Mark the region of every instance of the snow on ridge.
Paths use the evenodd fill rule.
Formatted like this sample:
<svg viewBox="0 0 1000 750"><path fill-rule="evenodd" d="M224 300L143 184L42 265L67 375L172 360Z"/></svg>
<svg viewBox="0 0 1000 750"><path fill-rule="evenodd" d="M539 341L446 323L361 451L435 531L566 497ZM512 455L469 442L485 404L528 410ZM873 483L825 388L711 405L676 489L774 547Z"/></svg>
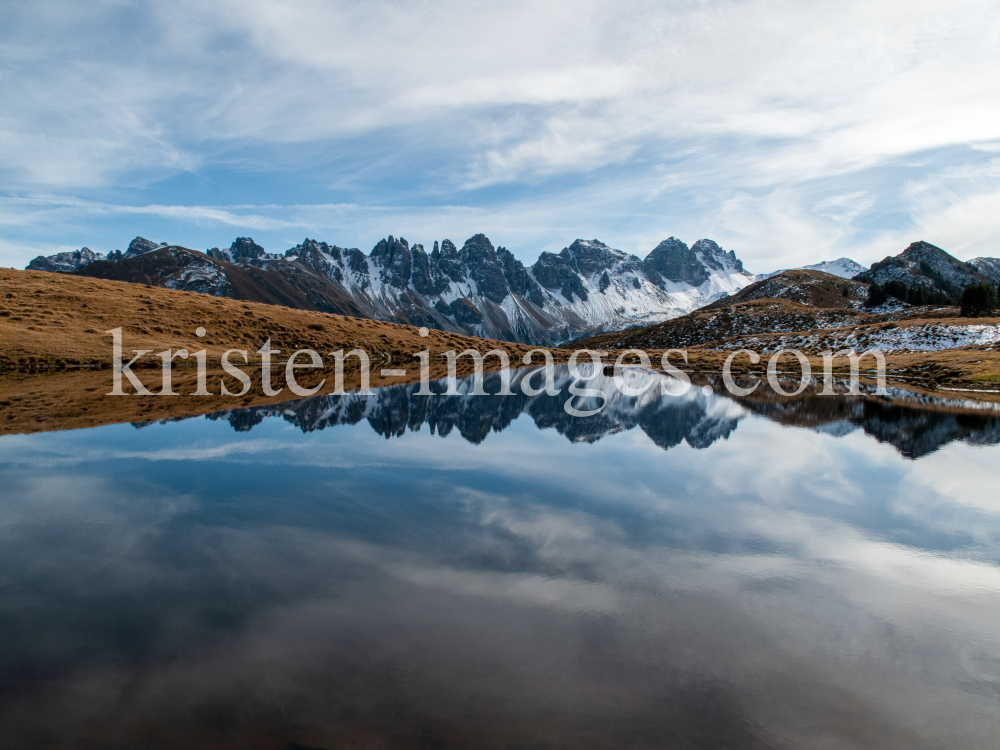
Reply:
<svg viewBox="0 0 1000 750"><path fill-rule="evenodd" d="M818 263L782 269L768 273L758 274L755 280L761 281L789 270L813 270L826 273L846 279L850 279L868 269L848 257L842 257L832 261L823 261Z"/></svg>
<svg viewBox="0 0 1000 750"><path fill-rule="evenodd" d="M231 297L235 292L218 260L270 270L298 284L298 269L308 269L343 290L367 317L431 326L450 331L550 345L562 343L584 333L596 333L653 324L683 315L743 288L753 281L733 252L727 252L710 240L700 240L689 249L680 240L670 239L684 250L683 259L661 258L660 272L646 260L596 240L577 240L558 254L545 253L528 268L480 234L472 237L459 249L447 239L431 254L401 238L387 237L369 254L308 239L281 254L268 253L250 238L239 237L229 249L211 248L205 252L212 260L170 276L169 287ZM40 270L72 271L85 263L105 258L86 249L37 261ZM130 245L130 256L162 248L188 252L183 248L136 238ZM465 298L469 305L454 304Z"/></svg>

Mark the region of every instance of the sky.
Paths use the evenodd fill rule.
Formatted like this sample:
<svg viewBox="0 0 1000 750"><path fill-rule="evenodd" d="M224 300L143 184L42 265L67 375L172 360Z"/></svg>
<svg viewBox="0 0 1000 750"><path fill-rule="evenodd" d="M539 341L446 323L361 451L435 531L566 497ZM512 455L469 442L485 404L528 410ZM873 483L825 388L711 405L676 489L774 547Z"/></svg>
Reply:
<svg viewBox="0 0 1000 750"><path fill-rule="evenodd" d="M963 259L1000 255L1000 11L996 0L817 2L780 0L641 2L542 0L496 2L316 2L310 1L166 2L6 0L0 7L0 265L23 268L32 257L86 246L97 251L124 250L135 235L203 250L248 235L271 252L283 252L308 237L367 251L389 234L426 245L482 232L527 264L580 238L595 239L643 257L666 237L714 239L756 273L846 256L866 265L924 239Z"/></svg>

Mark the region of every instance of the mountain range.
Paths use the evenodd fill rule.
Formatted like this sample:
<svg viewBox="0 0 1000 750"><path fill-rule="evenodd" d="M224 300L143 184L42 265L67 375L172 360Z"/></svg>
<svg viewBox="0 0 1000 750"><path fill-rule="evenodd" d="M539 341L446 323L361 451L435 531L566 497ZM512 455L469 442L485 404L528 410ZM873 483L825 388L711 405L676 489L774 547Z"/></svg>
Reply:
<svg viewBox="0 0 1000 750"><path fill-rule="evenodd" d="M212 248L204 252L135 237L125 253L99 254L87 249L34 259L27 269L75 273L92 277L135 282L216 295L417 325L487 338L544 345L558 345L589 334L650 324L682 315L753 283L754 276L746 271L733 251L726 252L712 240L702 239L690 246L675 237L662 241L644 259L610 247L597 240L577 240L558 253L544 253L528 268L504 247L495 247L484 234L476 234L459 247L449 240L435 241L431 251L391 235L377 243L369 254L309 239L281 254L268 253L250 238L237 238L228 249Z"/></svg>
<svg viewBox="0 0 1000 750"><path fill-rule="evenodd" d="M734 253L705 238L689 246L674 236L662 241L643 259L596 241L578 239L558 253L545 252L528 268L503 246L495 247L484 234L473 235L460 248L448 239L434 242L431 251L391 235L377 243L369 254L309 239L282 253L270 253L250 238L237 238L228 249L211 248L204 252L136 237L125 250L103 255L87 248L34 259L27 268L145 284L224 297L421 326L479 337L553 347L603 333L643 328L679 318L698 309L776 296L819 307L857 306L866 291L859 284L898 282L958 297L966 285L988 281L1000 282L1000 258L976 258L966 264L926 241L914 242L899 255L887 257L867 269L846 257L793 269L755 276L747 272ZM844 288L841 279L857 282ZM794 274L815 275L801 279Z"/></svg>

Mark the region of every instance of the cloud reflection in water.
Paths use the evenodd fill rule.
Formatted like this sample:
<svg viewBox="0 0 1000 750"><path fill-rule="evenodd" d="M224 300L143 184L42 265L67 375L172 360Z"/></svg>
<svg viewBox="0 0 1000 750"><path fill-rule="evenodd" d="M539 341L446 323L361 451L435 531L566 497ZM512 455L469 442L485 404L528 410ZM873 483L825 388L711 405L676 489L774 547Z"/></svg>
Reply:
<svg viewBox="0 0 1000 750"><path fill-rule="evenodd" d="M834 433L758 417L759 408L715 396L616 404L591 422L568 419L558 402L432 397L421 407L400 388L386 389L362 404L316 399L282 407L280 420L257 412L251 432L235 432L220 419L2 438L0 516L0 715L8 744L257 747L311 746L474 747L985 747L993 741L1000 684L1000 508L992 501L1000 472L989 420L963 426L952 415L876 417L910 442L872 439L873 407L843 405L863 428ZM926 436L951 436L915 462L900 454L895 445L927 446Z"/></svg>

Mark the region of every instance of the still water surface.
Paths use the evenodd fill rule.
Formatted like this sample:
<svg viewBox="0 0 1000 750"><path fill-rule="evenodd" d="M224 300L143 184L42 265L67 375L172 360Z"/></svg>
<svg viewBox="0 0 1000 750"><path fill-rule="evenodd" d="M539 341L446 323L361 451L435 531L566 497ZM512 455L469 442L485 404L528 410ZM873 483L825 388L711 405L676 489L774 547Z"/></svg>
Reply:
<svg viewBox="0 0 1000 750"><path fill-rule="evenodd" d="M614 400L598 417L573 418L563 411L563 397L419 397L402 385L363 397L328 397L180 421L0 438L0 745L5 747L162 748L988 748L997 746L1000 725L1000 421L845 399L761 405L693 391Z"/></svg>

